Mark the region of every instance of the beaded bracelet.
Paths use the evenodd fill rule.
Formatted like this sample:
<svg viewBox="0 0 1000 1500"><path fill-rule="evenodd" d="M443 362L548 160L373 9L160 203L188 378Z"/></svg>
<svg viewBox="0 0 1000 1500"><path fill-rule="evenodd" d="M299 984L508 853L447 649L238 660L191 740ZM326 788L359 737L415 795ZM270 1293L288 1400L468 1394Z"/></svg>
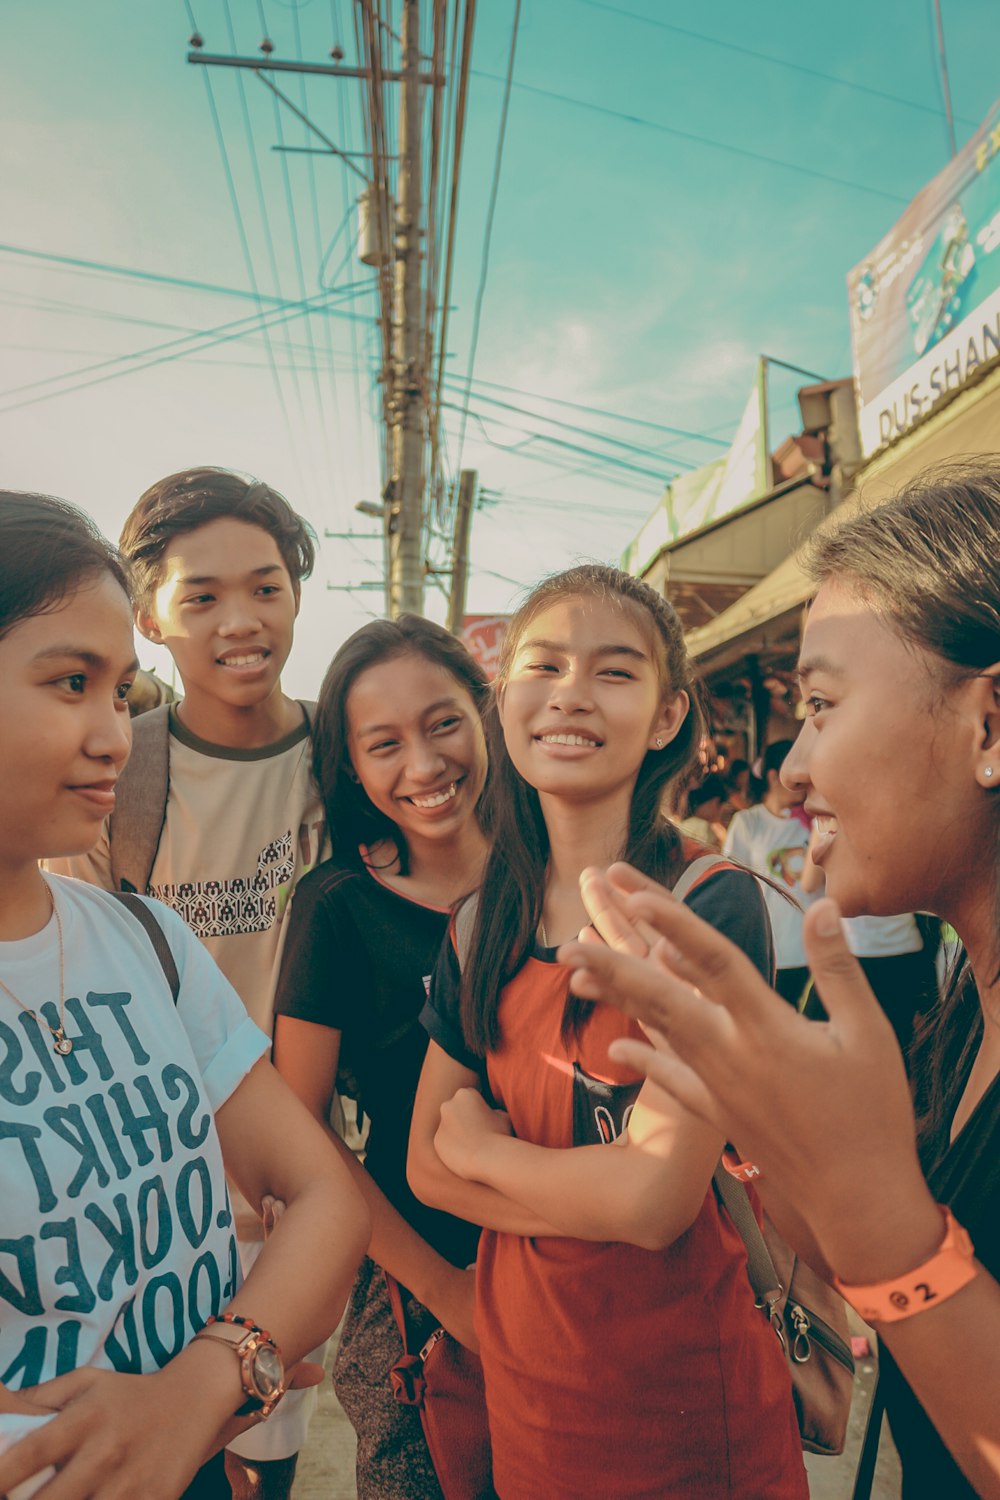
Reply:
<svg viewBox="0 0 1000 1500"><path fill-rule="evenodd" d="M202 1328L202 1332L214 1324L221 1323L243 1327L250 1333L256 1334L270 1342L274 1342L270 1334L249 1318L229 1312L224 1312L217 1315L213 1315L208 1318Z"/></svg>

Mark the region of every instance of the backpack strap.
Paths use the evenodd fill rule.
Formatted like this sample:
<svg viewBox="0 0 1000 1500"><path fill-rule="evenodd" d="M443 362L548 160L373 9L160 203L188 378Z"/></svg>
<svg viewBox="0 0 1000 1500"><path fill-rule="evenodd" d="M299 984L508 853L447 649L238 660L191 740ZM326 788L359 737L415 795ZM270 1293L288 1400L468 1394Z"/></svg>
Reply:
<svg viewBox="0 0 1000 1500"><path fill-rule="evenodd" d="M473 933L478 907L478 893L473 893L459 908L454 918L452 930L452 939L458 959L460 972L465 972L471 950Z"/></svg>
<svg viewBox="0 0 1000 1500"><path fill-rule="evenodd" d="M692 860L685 868L672 888L672 893L676 899L683 901L693 890L712 874L736 867L716 853L707 853Z"/></svg>
<svg viewBox="0 0 1000 1500"><path fill-rule="evenodd" d="M158 960L176 1006L179 1000L180 980L173 954L161 925L144 900L133 891L117 891L112 894L131 914L145 930Z"/></svg>
<svg viewBox="0 0 1000 1500"><path fill-rule="evenodd" d="M165 821L169 782L169 705L163 705L133 720L133 739L131 755L118 780L116 807L109 821L109 836L112 883L115 891L146 892Z"/></svg>

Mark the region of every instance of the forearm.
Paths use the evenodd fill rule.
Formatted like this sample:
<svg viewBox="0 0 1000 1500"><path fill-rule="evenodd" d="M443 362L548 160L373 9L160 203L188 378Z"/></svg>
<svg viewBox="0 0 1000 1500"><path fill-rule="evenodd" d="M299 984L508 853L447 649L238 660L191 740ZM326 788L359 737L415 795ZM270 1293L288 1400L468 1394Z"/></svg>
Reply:
<svg viewBox="0 0 1000 1500"><path fill-rule="evenodd" d="M997 1349L1000 1344L1000 1286L984 1269L971 1283L937 1307L895 1323L875 1326L952 1456L983 1500L1000 1500L1000 1412L997 1401Z"/></svg>
<svg viewBox="0 0 1000 1500"><path fill-rule="evenodd" d="M486 1139L477 1155L477 1175L484 1184L536 1213L544 1212L561 1235L592 1241L620 1241L653 1250L664 1249L691 1226L706 1193L712 1165L708 1162L700 1188L692 1188L689 1172L679 1193L671 1190L668 1165L624 1140L611 1145L592 1145L558 1149L541 1147L514 1137L496 1134Z"/></svg>
<svg viewBox="0 0 1000 1500"><path fill-rule="evenodd" d="M368 1210L371 1224L371 1236L367 1253L376 1263L404 1285L421 1302L433 1311L439 1290L454 1270L450 1263L428 1244L395 1208L342 1139L328 1126L328 1132Z"/></svg>
<svg viewBox="0 0 1000 1500"><path fill-rule="evenodd" d="M488 1229L530 1237L563 1236L565 1231L558 1228L542 1210L533 1209L493 1188L458 1176L445 1167L431 1145L417 1153L411 1145L408 1173L411 1188L419 1199L428 1205L445 1211Z"/></svg>
<svg viewBox="0 0 1000 1500"><path fill-rule="evenodd" d="M286 1208L229 1307L270 1331L282 1350L286 1364L296 1361L332 1333L342 1315L358 1266L369 1242L370 1222L363 1198L345 1172L332 1180L327 1173L310 1181L285 1200Z"/></svg>

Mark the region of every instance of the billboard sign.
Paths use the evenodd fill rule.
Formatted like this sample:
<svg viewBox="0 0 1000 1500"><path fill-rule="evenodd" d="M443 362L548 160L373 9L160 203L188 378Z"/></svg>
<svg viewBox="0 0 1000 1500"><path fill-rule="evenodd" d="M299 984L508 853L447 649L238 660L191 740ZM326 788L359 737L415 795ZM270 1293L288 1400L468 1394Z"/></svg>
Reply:
<svg viewBox="0 0 1000 1500"><path fill-rule="evenodd" d="M500 651L510 619L510 615L465 615L462 623L461 638L470 653L484 670L491 682L496 675Z"/></svg>
<svg viewBox="0 0 1000 1500"><path fill-rule="evenodd" d="M866 457L905 433L943 398L963 386L987 362L1000 355L1000 101L968 144L916 197L892 229L847 279L862 448Z"/></svg>

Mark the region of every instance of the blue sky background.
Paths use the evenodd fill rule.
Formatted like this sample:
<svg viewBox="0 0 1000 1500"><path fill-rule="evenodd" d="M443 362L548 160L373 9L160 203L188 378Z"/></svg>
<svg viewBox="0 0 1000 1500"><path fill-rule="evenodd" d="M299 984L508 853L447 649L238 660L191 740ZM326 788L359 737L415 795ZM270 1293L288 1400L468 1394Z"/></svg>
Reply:
<svg viewBox="0 0 1000 1500"><path fill-rule="evenodd" d="M833 378L851 373L845 277L949 157L931 0L847 0L822 12L787 0L695 6L660 0L524 0L472 401L461 460L498 499L475 518L469 611L505 610L520 584L582 556L617 558L672 475L717 455L736 428L760 352ZM378 592L328 590L377 577L381 542L352 506L379 493L372 275L350 254L358 180L332 158L274 153L274 143L303 144L303 129L251 75L211 69L212 93L257 288L275 300L317 295L321 261L345 294L335 313L274 326L268 347L259 330L211 347L184 336L258 313L202 68L185 63L190 24L184 0L5 0L0 146L0 450L4 485L48 490L78 501L114 536L135 497L162 473L204 461L250 470L280 487L320 530L360 532L358 541L328 540L307 593L287 686L309 693L343 634L381 607ZM479 0L450 337L449 398L461 405L515 0ZM336 40L355 58L349 0L191 0L207 51L253 53L265 22L278 56L323 60ZM959 147L1000 94L995 62L1000 25L990 0L941 0ZM276 80L334 141L361 149L359 83L288 75ZM794 377L773 373L772 441L795 429ZM55 255L152 273L149 281L41 259ZM540 401L538 394L633 419L630 423ZM608 465L543 440L542 434L619 460ZM458 462L458 413L446 413L450 462ZM227 294L162 281L159 276L212 284Z"/></svg>

